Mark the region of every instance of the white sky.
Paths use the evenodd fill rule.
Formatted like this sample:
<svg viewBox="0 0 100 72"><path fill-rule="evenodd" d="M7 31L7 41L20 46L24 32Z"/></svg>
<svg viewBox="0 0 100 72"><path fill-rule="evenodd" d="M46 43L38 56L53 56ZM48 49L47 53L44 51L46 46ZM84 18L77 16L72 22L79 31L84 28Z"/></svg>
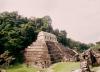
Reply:
<svg viewBox="0 0 100 72"><path fill-rule="evenodd" d="M54 28L65 29L68 33L68 37L71 37L72 39L87 43L92 42L100 41L100 0L0 0L0 12L7 11L18 11L19 13L19 14L29 17L41 17L47 15L49 15L52 19L53 24L52 22L52 24Z"/></svg>

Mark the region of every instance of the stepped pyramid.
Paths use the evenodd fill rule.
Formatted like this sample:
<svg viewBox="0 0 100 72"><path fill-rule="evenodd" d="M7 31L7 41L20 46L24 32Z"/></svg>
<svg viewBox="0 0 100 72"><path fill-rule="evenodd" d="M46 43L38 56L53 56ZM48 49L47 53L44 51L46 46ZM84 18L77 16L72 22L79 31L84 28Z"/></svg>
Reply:
<svg viewBox="0 0 100 72"><path fill-rule="evenodd" d="M50 66L51 64L63 61L71 60L69 59L73 58L73 55L75 55L75 52L70 49L66 48L64 48L64 46L62 44L58 43L56 36L53 34L41 31L41 33L40 31L37 37L37 40L31 44L31 45L26 48L25 49L25 54L24 52L25 59L25 63L29 66L37 66L41 68L46 68Z"/></svg>

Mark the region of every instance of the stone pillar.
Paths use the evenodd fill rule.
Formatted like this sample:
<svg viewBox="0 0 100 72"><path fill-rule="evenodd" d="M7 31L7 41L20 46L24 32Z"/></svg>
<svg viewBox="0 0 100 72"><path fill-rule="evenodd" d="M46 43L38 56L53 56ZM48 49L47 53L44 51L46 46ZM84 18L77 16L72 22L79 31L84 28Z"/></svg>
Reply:
<svg viewBox="0 0 100 72"><path fill-rule="evenodd" d="M83 72L91 72L89 66L88 62L86 61L88 60L84 60L80 62L80 67L82 71Z"/></svg>

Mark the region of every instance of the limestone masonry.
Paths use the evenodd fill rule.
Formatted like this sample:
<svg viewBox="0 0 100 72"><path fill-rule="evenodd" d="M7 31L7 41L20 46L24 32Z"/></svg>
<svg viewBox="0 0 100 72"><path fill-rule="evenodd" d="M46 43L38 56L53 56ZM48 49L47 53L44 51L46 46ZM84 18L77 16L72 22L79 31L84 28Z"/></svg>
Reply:
<svg viewBox="0 0 100 72"><path fill-rule="evenodd" d="M25 62L27 65L28 66L36 66L42 68L46 68L50 66L51 64L63 61L72 61L76 58L74 58L76 54L76 52L68 48L65 48L62 44L58 43L56 36L53 34L41 31L42 32L38 32L40 33L38 34L36 42L34 42L26 48L25 49L25 53L24 54L25 58Z"/></svg>

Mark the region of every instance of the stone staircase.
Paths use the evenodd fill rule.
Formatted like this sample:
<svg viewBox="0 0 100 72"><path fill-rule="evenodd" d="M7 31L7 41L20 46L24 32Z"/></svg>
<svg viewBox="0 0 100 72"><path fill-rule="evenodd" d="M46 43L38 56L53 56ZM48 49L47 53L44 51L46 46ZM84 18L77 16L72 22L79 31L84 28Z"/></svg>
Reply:
<svg viewBox="0 0 100 72"><path fill-rule="evenodd" d="M61 50L56 46L54 42L46 42L47 47L49 52L48 54L50 54L51 62L52 63L61 62L63 58L63 55Z"/></svg>

